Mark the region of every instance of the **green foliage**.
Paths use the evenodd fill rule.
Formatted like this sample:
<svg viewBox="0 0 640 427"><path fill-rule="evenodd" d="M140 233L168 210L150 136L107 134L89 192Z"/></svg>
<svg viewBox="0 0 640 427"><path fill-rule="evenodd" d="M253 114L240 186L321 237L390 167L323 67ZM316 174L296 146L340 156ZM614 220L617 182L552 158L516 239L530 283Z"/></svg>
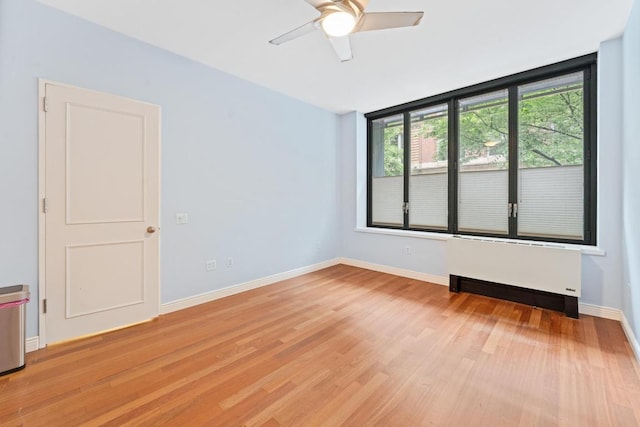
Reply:
<svg viewBox="0 0 640 427"><path fill-rule="evenodd" d="M524 168L583 164L583 97L581 88L576 88L559 90L555 88L534 93L520 100L518 120L519 126L518 142L519 148L519 165ZM485 105L478 105L460 114L460 159L463 164L471 160L485 156L495 163L495 167L506 168L508 155L508 111L506 98L504 102Z"/></svg>
<svg viewBox="0 0 640 427"><path fill-rule="evenodd" d="M404 150L398 146L398 139L403 131L403 126L392 126L384 129L384 168L385 176L394 176L403 175L404 172L403 163Z"/></svg>
<svg viewBox="0 0 640 427"><path fill-rule="evenodd" d="M396 145L389 144L385 144L385 151L384 164L385 176L394 176L403 175L403 151Z"/></svg>
<svg viewBox="0 0 640 427"><path fill-rule="evenodd" d="M460 115L460 146L459 150L461 163L464 164L472 160L485 157L497 168L503 169L507 167L508 151L508 110L507 99L499 102L494 102L477 105L467 111L462 111Z"/></svg>
<svg viewBox="0 0 640 427"><path fill-rule="evenodd" d="M583 161L583 95L581 86L565 87L567 86L539 91L529 94L519 101L519 164L523 168L567 165L580 165ZM484 102L461 109L459 119L460 136L459 141L460 160L463 165L471 160L484 158L496 168L506 168L508 156L508 112L507 99ZM446 115L417 122L412 125L420 127L419 133L425 138L434 138L438 141L435 160L446 160L448 155L448 121ZM402 150L397 149L397 136L402 130L401 126L385 128L385 174L390 175L402 174Z"/></svg>
<svg viewBox="0 0 640 427"><path fill-rule="evenodd" d="M583 98L582 89L569 91L526 99L520 102L519 130L520 162L522 167L533 167L563 165L579 165L583 163Z"/></svg>

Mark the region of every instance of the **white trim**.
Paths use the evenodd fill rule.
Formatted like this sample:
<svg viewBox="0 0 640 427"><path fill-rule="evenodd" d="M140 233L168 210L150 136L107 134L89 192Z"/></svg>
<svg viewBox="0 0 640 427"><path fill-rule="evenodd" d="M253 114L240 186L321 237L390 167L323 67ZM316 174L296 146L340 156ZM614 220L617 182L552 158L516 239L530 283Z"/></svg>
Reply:
<svg viewBox="0 0 640 427"><path fill-rule="evenodd" d="M579 303L579 313L582 314L602 318L619 321L621 320L621 310L600 306L584 303Z"/></svg>
<svg viewBox="0 0 640 427"><path fill-rule="evenodd" d="M338 263L361 268L395 275L445 286L449 286L449 281L448 277L438 276L420 272L377 264L346 258L338 258Z"/></svg>
<svg viewBox="0 0 640 427"><path fill-rule="evenodd" d="M34 337L26 338L25 343L25 352L27 353L35 351L39 349L40 348L39 343L39 338L40 337L36 336Z"/></svg>
<svg viewBox="0 0 640 427"><path fill-rule="evenodd" d="M355 227L354 232L396 236L401 237L418 238L422 239L446 241L450 239L452 235L451 234L441 233L427 232L408 230L391 229L370 227Z"/></svg>
<svg viewBox="0 0 640 427"><path fill-rule="evenodd" d="M625 312L621 312L621 322L622 328L637 359L640 363L640 344L635 336L631 327L624 313Z"/></svg>
<svg viewBox="0 0 640 427"><path fill-rule="evenodd" d="M447 233L440 233L406 230L390 229L371 227L355 227L354 232L394 236L401 237L416 238L441 241L447 241L455 236ZM549 246L580 250L583 255L606 256L606 251L601 248L593 246L544 242L545 246ZM502 241L514 243L513 239L474 236L469 237L477 240ZM542 242L523 240L516 240L517 243L532 244L538 245Z"/></svg>
<svg viewBox="0 0 640 427"><path fill-rule="evenodd" d="M222 298L249 290L269 285L273 283L336 265L341 264L413 279L445 286L449 285L448 277L440 276L394 267L341 257L310 266L301 268L236 285L222 289L167 303L161 305L161 314L165 314ZM579 303L579 313L596 317L621 321L621 310L584 303Z"/></svg>
<svg viewBox="0 0 640 427"><path fill-rule="evenodd" d="M160 314L166 314L212 301L239 293L269 285L295 277L339 264L337 258L312 265L280 273L213 291L177 300L172 302L161 304L160 310Z"/></svg>
<svg viewBox="0 0 640 427"><path fill-rule="evenodd" d="M38 339L38 347L42 348L46 347L46 319L43 309L43 302L46 297L46 285L45 281L46 275L45 253L46 253L45 239L46 235L45 231L46 219L42 207L42 201L46 194L45 152L46 140L46 116L44 110L44 99L46 92L46 84L51 82L40 78L38 81L38 95L37 100L38 104L37 108L38 114L38 298L36 302L38 306L38 330L39 334Z"/></svg>

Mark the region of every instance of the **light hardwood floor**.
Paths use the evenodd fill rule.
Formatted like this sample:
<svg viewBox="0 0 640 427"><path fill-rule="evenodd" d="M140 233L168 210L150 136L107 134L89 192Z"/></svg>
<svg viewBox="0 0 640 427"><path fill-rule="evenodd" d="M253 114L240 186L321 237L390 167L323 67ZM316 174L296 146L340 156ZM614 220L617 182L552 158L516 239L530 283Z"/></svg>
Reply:
<svg viewBox="0 0 640 427"><path fill-rule="evenodd" d="M145 324L28 353L26 370L0 378L0 425L52 426L103 425L204 425L415 426L426 425L467 426L635 426L640 424L640 369L618 322L585 316L576 321L559 313L469 294L449 294L447 287L341 265L168 315Z"/></svg>

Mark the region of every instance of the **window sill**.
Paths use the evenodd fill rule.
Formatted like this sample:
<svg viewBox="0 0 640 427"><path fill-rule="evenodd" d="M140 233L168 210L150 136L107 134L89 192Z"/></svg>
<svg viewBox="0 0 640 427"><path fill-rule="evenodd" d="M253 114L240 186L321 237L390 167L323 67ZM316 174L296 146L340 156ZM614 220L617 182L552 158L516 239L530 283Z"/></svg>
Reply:
<svg viewBox="0 0 640 427"><path fill-rule="evenodd" d="M356 227L354 230L355 232L402 237L415 238L440 241L446 241L452 238L454 235L443 233L424 232L418 231L389 229L370 227ZM548 243L536 241L518 240L516 242L527 244L538 245L542 244L551 247L557 247L580 250L582 254L596 256L606 256L606 251L596 246L592 246L572 244ZM514 242L515 240L486 237L468 236L470 238L488 241Z"/></svg>

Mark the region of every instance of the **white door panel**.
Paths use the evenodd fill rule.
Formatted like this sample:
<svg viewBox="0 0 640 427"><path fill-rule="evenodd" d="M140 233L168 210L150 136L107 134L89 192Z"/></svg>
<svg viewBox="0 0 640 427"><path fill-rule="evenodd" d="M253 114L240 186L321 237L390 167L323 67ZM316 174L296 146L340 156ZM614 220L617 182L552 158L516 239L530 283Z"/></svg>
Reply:
<svg viewBox="0 0 640 427"><path fill-rule="evenodd" d="M45 217L45 280L47 304L46 325L46 342L51 343L137 323L157 316L159 309L159 233L147 233L148 226L158 230L159 212L159 152L160 148L159 107L145 103L77 88L46 84L45 162L47 210Z"/></svg>

